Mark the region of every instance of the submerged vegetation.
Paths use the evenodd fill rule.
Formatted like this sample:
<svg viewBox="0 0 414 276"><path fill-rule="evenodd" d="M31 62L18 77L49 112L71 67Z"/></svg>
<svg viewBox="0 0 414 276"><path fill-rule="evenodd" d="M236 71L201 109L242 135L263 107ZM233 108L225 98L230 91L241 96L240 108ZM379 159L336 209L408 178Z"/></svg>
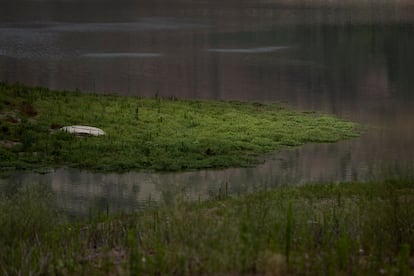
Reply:
<svg viewBox="0 0 414 276"><path fill-rule="evenodd" d="M235 198L223 195L206 202L179 202L173 205L160 204L134 213L110 216L106 214L83 222L66 223L53 212L52 202L45 187L35 186L4 195L0 201L0 272L5 275L58 274L120 274L131 275L182 274L192 275L197 274L228 273L234 274L303 275L380 275L414 275L414 181L407 178L366 183L323 184L278 189Z"/></svg>
<svg viewBox="0 0 414 276"><path fill-rule="evenodd" d="M180 100L173 98L144 98L101 95L64 91L52 91L45 88L36 88L0 83L0 168L9 170L41 168L64 165L105 171L119 171L135 169L168 170L175 170L240 166L250 166L257 163L259 155L284 147L295 146L310 142L332 142L356 136L355 124L326 115L309 112L295 112L273 104L252 104L236 102ZM108 135L101 137L78 138L57 130L64 125L91 125L103 129Z"/></svg>

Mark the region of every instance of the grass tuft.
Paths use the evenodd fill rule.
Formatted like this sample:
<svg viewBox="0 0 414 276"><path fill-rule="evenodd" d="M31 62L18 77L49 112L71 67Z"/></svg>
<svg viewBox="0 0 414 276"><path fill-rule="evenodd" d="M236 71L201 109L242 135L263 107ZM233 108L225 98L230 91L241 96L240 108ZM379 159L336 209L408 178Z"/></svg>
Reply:
<svg viewBox="0 0 414 276"><path fill-rule="evenodd" d="M0 247L0 271L5 274L109 274L113 275L178 274L226 274L327 275L349 274L354 275L412 275L414 268L414 208L414 181L405 178L365 183L323 184L279 189L238 197L219 197L206 202L178 202L174 204L151 206L135 213L97 216L85 222L69 223L59 223L46 205L47 194L38 188L20 189L17 195L2 198L0 206Z"/></svg>

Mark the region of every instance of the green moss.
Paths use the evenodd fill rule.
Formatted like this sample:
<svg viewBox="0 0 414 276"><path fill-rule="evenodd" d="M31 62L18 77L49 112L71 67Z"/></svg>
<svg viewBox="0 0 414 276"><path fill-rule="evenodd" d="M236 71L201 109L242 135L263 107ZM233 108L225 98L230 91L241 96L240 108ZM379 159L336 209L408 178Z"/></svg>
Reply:
<svg viewBox="0 0 414 276"><path fill-rule="evenodd" d="M15 147L0 147L0 155L6 157L1 159L0 166L4 168L16 167L33 168L65 165L98 170L114 170L118 171L136 169L171 170L249 166L256 164L258 155L289 146L298 146L308 142L332 142L357 136L354 124L326 115L292 111L273 104L255 104L235 102L182 100L158 98L151 99L145 98L90 94L77 92L59 91L0 83L0 114L2 123L0 140L15 142ZM56 131L59 127L74 124L97 126L108 134L103 137L78 138Z"/></svg>

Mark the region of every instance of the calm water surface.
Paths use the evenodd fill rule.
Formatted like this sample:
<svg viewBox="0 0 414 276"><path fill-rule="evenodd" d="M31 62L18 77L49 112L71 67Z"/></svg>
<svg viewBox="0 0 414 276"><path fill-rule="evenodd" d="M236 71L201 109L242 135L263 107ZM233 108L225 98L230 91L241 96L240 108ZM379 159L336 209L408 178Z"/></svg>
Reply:
<svg viewBox="0 0 414 276"><path fill-rule="evenodd" d="M55 89L78 89L91 92L146 96L173 96L182 98L236 100L263 102L279 102L300 110L315 110L329 113L370 126L361 138L334 144L310 145L273 154L265 163L255 168L175 173L134 172L123 174L100 174L70 169L60 169L43 175L32 173L16 173L0 180L0 188L6 189L12 185L41 182L50 185L63 209L75 214L82 214L93 208L109 208L113 210L129 210L137 208L149 200L171 200L178 195L194 199L217 195L220 191L238 194L285 185L297 185L313 182L363 180L383 177L389 170L402 172L414 165L414 5L369 5L356 7L333 5L305 6L267 1L150 1L145 5L138 1L47 1L1 0L0 23L0 80L48 87Z"/></svg>

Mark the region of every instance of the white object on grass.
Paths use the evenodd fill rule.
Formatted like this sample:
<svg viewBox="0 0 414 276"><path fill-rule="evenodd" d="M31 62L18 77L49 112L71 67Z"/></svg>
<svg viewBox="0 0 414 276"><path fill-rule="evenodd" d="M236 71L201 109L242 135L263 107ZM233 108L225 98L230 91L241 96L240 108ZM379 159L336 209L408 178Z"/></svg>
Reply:
<svg viewBox="0 0 414 276"><path fill-rule="evenodd" d="M106 133L101 129L95 127L78 125L74 125L70 126L65 126L59 129L66 132L72 134L80 136L97 136L106 135Z"/></svg>

